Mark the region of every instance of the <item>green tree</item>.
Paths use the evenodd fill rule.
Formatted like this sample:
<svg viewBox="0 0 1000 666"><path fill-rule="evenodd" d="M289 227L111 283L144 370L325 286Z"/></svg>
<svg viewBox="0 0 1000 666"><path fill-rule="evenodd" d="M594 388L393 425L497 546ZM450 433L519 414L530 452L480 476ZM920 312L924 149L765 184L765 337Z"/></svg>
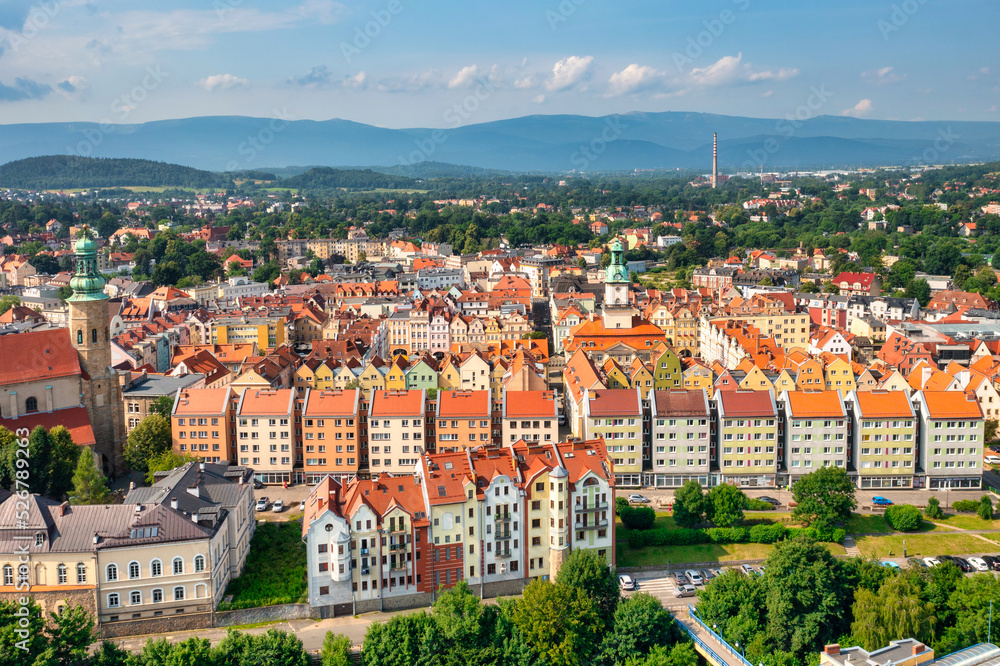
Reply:
<svg viewBox="0 0 1000 666"><path fill-rule="evenodd" d="M514 623L524 637L526 641L545 662L554 666L588 664L597 647L597 643L603 623L597 613L596 605L582 590L562 585L556 585L537 578L524 589L523 598L514 611Z"/></svg>
<svg viewBox="0 0 1000 666"><path fill-rule="evenodd" d="M49 484L45 494L53 498L63 498L73 487L73 478L79 459L84 453L89 451L79 446L73 441L72 436L68 429L60 425L51 429L48 434L50 445L49 476Z"/></svg>
<svg viewBox="0 0 1000 666"><path fill-rule="evenodd" d="M915 506L908 504L902 504L900 505L894 505L887 508L884 515L886 521L893 529L904 532L915 531L920 527L923 521L920 511Z"/></svg>
<svg viewBox="0 0 1000 666"><path fill-rule="evenodd" d="M5 313L15 306L20 305L21 302L19 297L15 295L5 295L0 298L0 315Z"/></svg>
<svg viewBox="0 0 1000 666"><path fill-rule="evenodd" d="M480 643L480 633L483 627L484 609L479 600L470 590L466 581L462 580L454 587L441 594L433 605L433 616L444 639L448 641L464 655L473 655L478 648Z"/></svg>
<svg viewBox="0 0 1000 666"><path fill-rule="evenodd" d="M714 524L721 527L728 527L737 524L744 519L744 511L747 505L747 497L737 486L729 484L721 484L712 488L707 495L707 517Z"/></svg>
<svg viewBox="0 0 1000 666"><path fill-rule="evenodd" d="M130 653L108 640L103 640L100 645L90 658L90 666L128 666Z"/></svg>
<svg viewBox="0 0 1000 666"><path fill-rule="evenodd" d="M110 501L110 493L107 487L106 479L96 466L92 453L86 451L80 455L72 480L73 490L70 495L70 502L76 505L105 504Z"/></svg>
<svg viewBox="0 0 1000 666"><path fill-rule="evenodd" d="M151 414L142 420L136 428L129 434L123 454L126 463L133 469L137 471L147 471L149 463L152 459L171 448L171 433L169 420L158 414Z"/></svg>
<svg viewBox="0 0 1000 666"><path fill-rule="evenodd" d="M915 279L907 283L904 294L908 298L915 298L923 308L930 302L931 290L929 285L925 279Z"/></svg>
<svg viewBox="0 0 1000 666"><path fill-rule="evenodd" d="M944 655L974 644L986 641L990 627L990 603L1000 598L1000 580L991 575L976 575L968 578L959 573L943 607L936 608L939 615L938 623L946 626L935 646L935 650ZM948 619L944 621L940 616L943 612Z"/></svg>
<svg viewBox="0 0 1000 666"><path fill-rule="evenodd" d="M601 649L607 663L624 663L631 657L645 654L655 647L676 642L679 637L679 632L669 611L665 610L659 600L646 593L639 593L628 598L621 602L614 613L610 631L605 635Z"/></svg>
<svg viewBox="0 0 1000 666"><path fill-rule="evenodd" d="M150 414L158 414L168 419L170 418L173 410L175 398L173 395L165 395L158 398L150 404L149 411Z"/></svg>
<svg viewBox="0 0 1000 666"><path fill-rule="evenodd" d="M840 292L839 286L838 286L831 281L827 281L822 288L822 293L831 294L839 294Z"/></svg>
<svg viewBox="0 0 1000 666"><path fill-rule="evenodd" d="M174 260L157 262L150 280L154 286L173 286L186 274L181 266Z"/></svg>
<svg viewBox="0 0 1000 666"><path fill-rule="evenodd" d="M698 614L709 626L716 625L721 628L722 634L731 642L738 642L748 646L756 635L763 633L766 625L765 586L763 578L745 576L740 572L732 569L711 580L699 594Z"/></svg>
<svg viewBox="0 0 1000 666"><path fill-rule="evenodd" d="M256 635L229 629L224 639L212 649L212 663L216 666L270 666L274 665L291 666L308 666L311 662L299 638L293 634L275 629L269 629L263 634Z"/></svg>
<svg viewBox="0 0 1000 666"><path fill-rule="evenodd" d="M197 456L188 453L182 454L178 454L171 449L162 452L149 460L145 479L147 483L151 484L155 482L155 473L162 471L170 471L189 462L198 462L202 459Z"/></svg>
<svg viewBox="0 0 1000 666"><path fill-rule="evenodd" d="M363 263L367 261L367 255L365 251L359 251L358 256L357 263Z"/></svg>
<svg viewBox="0 0 1000 666"><path fill-rule="evenodd" d="M928 499L924 514L928 519L943 519L944 515L940 505L940 501L935 496Z"/></svg>
<svg viewBox="0 0 1000 666"><path fill-rule="evenodd" d="M840 635L846 627L847 616L845 609L849 591L846 587L839 563L825 546L805 537L798 537L778 544L767 560L767 590L765 595L767 612L767 631L776 649L788 651L801 658L822 648L823 644Z"/></svg>
<svg viewBox="0 0 1000 666"><path fill-rule="evenodd" d="M888 645L889 641L904 637L910 637L929 643L933 637L936 616L933 605L921 599L921 588L910 576L892 576L877 590L859 589L855 594L855 601L852 607L853 622L851 628L852 636L867 650L871 651Z"/></svg>
<svg viewBox="0 0 1000 666"><path fill-rule="evenodd" d="M984 441L988 443L995 441L997 437L998 424L1000 423L997 419L988 419L985 421L984 432Z"/></svg>
<svg viewBox="0 0 1000 666"><path fill-rule="evenodd" d="M51 639L51 644L55 649L55 657L60 664L73 664L86 663L89 646L97 637L94 631L95 619L83 606L71 606L66 608L60 613L51 613L47 628L47 632Z"/></svg>
<svg viewBox="0 0 1000 666"><path fill-rule="evenodd" d="M706 509L706 499L701 484L694 480L688 480L674 493L673 510L673 516L676 524L681 527L692 528L704 520Z"/></svg>
<svg viewBox="0 0 1000 666"><path fill-rule="evenodd" d="M13 666L56 665L54 651L45 652L49 649L49 640L45 634L45 623L41 610L32 599L26 607L28 611L27 626L19 625L21 604L14 600L9 601L0 601L0 659L0 664ZM26 637L17 633L18 629L26 633Z"/></svg>
<svg viewBox="0 0 1000 666"><path fill-rule="evenodd" d="M984 520L992 520L994 507L991 498L987 495L983 495L980 501L977 511L977 515Z"/></svg>
<svg viewBox="0 0 1000 666"><path fill-rule="evenodd" d="M690 642L676 643L672 647L660 646L655 646L646 657L633 657L622 663L626 666L698 666L702 661L694 647L694 643Z"/></svg>
<svg viewBox="0 0 1000 666"><path fill-rule="evenodd" d="M367 629L362 651L363 663L367 666L410 666L414 664L439 663L440 657L436 660L432 659L442 642L441 632L435 620L425 612L395 616L386 623L372 623Z"/></svg>
<svg viewBox="0 0 1000 666"><path fill-rule="evenodd" d="M830 466L820 468L803 476L793 485L792 494L797 505L793 510L793 518L821 529L829 528L835 522L848 520L852 510L856 508L855 487L844 468Z"/></svg>
<svg viewBox="0 0 1000 666"><path fill-rule="evenodd" d="M587 597L595 603L599 614L609 626L620 600L620 590L615 572L607 563L605 558L592 549L576 549L565 559L558 572L556 579L556 584L582 590Z"/></svg>
<svg viewBox="0 0 1000 666"><path fill-rule="evenodd" d="M351 666L353 661L350 655L352 646L351 641L347 636L340 634L335 634L331 631L328 631L325 636L320 656L322 666Z"/></svg>

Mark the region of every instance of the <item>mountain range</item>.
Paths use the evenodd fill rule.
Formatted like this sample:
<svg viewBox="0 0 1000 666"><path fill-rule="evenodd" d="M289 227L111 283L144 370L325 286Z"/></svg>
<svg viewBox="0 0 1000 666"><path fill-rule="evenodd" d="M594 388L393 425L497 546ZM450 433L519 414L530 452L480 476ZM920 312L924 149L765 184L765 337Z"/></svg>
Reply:
<svg viewBox="0 0 1000 666"><path fill-rule="evenodd" d="M212 172L279 169L301 165L326 166L406 166L425 161L511 171L557 172L650 169L711 169L712 133L718 132L720 170L726 172L784 168L813 168L962 163L1000 159L1000 122L935 121L905 122L826 116L804 119L767 119L684 112L632 113L612 116L535 115L442 129L421 128L391 129L345 120L282 120L236 116L198 117L133 124L104 124L79 122L0 125L0 163L46 155L135 158L168 162Z"/></svg>

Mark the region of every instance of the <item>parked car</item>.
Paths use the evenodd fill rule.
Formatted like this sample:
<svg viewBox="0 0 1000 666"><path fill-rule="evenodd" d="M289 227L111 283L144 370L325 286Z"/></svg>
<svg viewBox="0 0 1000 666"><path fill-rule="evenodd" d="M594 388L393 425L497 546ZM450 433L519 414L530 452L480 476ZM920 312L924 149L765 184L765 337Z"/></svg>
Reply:
<svg viewBox="0 0 1000 666"><path fill-rule="evenodd" d="M701 570L700 572L705 583L707 584L711 579L715 577L711 572L711 570Z"/></svg>
<svg viewBox="0 0 1000 666"><path fill-rule="evenodd" d="M741 566L742 572L751 577L753 575L754 569L752 565L748 564L742 564Z"/></svg>
<svg viewBox="0 0 1000 666"><path fill-rule="evenodd" d="M981 557L991 569L996 570L1000 570L1000 557L991 555L985 555Z"/></svg>
<svg viewBox="0 0 1000 666"><path fill-rule="evenodd" d="M906 561L911 568L920 569L927 568L927 564L923 560L919 558L910 558Z"/></svg>
<svg viewBox="0 0 1000 666"><path fill-rule="evenodd" d="M258 498L256 503L255 510L258 511L266 511L269 503L269 499L265 496L263 496Z"/></svg>
<svg viewBox="0 0 1000 666"><path fill-rule="evenodd" d="M963 558L959 557L951 557L952 561L956 564L962 572L969 572L973 570L973 568L969 561Z"/></svg>
<svg viewBox="0 0 1000 666"><path fill-rule="evenodd" d="M896 570L900 569L899 564L891 560L881 561L881 565L884 567Z"/></svg>
<svg viewBox="0 0 1000 666"><path fill-rule="evenodd" d="M987 451L988 450L993 453L1000 453L1000 445L995 444L987 447Z"/></svg>
<svg viewBox="0 0 1000 666"><path fill-rule="evenodd" d="M685 576L688 582L693 585L704 585L704 580L699 572L695 570L685 570Z"/></svg>
<svg viewBox="0 0 1000 666"><path fill-rule="evenodd" d="M996 455L990 455L985 457L985 461L989 464L994 465L1000 465L1000 456Z"/></svg>
<svg viewBox="0 0 1000 666"><path fill-rule="evenodd" d="M264 484L262 482L255 478L253 484L254 489L262 489L264 488Z"/></svg>
<svg viewBox="0 0 1000 666"><path fill-rule="evenodd" d="M284 505L282 499L276 499L272 506L272 511L275 513L281 513L284 509Z"/></svg>
<svg viewBox="0 0 1000 666"><path fill-rule="evenodd" d="M924 564L927 568L932 568L941 564L939 560L932 557L926 557L922 559Z"/></svg>
<svg viewBox="0 0 1000 666"><path fill-rule="evenodd" d="M631 494L627 496L630 503L639 503L644 504L650 502L650 500L644 496L640 494Z"/></svg>
<svg viewBox="0 0 1000 666"><path fill-rule="evenodd" d="M880 496L874 496L872 499L872 504L875 506L890 506L894 503L887 498Z"/></svg>
<svg viewBox="0 0 1000 666"><path fill-rule="evenodd" d="M619 575L619 584L621 589L627 591L631 591L636 589L635 581L627 574Z"/></svg>
<svg viewBox="0 0 1000 666"><path fill-rule="evenodd" d="M711 578L720 577L723 573L723 571L719 569L710 569L709 571Z"/></svg>
<svg viewBox="0 0 1000 666"><path fill-rule="evenodd" d="M684 584L677 587L674 591L674 596L678 598L695 596L698 590L692 585L688 584Z"/></svg>
<svg viewBox="0 0 1000 666"><path fill-rule="evenodd" d="M979 571L988 571L990 567L983 558L977 557L971 557L967 560L974 570Z"/></svg>
<svg viewBox="0 0 1000 666"><path fill-rule="evenodd" d="M687 580L683 572L678 572L673 574L675 579L675 583L678 587L687 584Z"/></svg>
<svg viewBox="0 0 1000 666"><path fill-rule="evenodd" d="M758 499L773 505L774 506L778 506L781 504L780 501L775 498L768 496L762 496L756 499Z"/></svg>

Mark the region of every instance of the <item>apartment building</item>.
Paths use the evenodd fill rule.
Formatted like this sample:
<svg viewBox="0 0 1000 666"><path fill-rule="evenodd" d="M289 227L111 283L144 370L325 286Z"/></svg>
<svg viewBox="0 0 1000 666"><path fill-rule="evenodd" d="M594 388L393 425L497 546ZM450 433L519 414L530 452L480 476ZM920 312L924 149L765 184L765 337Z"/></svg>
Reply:
<svg viewBox="0 0 1000 666"><path fill-rule="evenodd" d="M317 390L307 389L302 403L301 416L302 447L304 464L303 472L305 484L314 485L328 474L343 481L357 474L360 468L361 438L361 389L339 390Z"/></svg>
<svg viewBox="0 0 1000 666"><path fill-rule="evenodd" d="M792 484L804 475L820 467L831 466L847 469L849 448L849 428L846 407L840 392L835 390L819 391L794 390L782 393L779 403L784 440L779 448L779 464L783 471L778 485Z"/></svg>
<svg viewBox="0 0 1000 666"><path fill-rule="evenodd" d="M615 560L613 532L613 473L601 440L543 444L518 442L512 447L423 454L410 477L377 476L369 480L353 478L344 483L326 476L311 492L305 503L304 534L307 550L310 603L322 617L429 605L439 589L451 587L463 580L484 597L518 594L535 577L553 578L567 555L575 548L595 549L613 567Z"/></svg>
<svg viewBox="0 0 1000 666"><path fill-rule="evenodd" d="M285 343L286 328L284 318L279 316L265 317L245 317L238 318L219 318L212 321L210 325L211 344L239 344L256 343L259 349L273 349Z"/></svg>
<svg viewBox="0 0 1000 666"><path fill-rule="evenodd" d="M709 485L710 464L715 455L713 442L711 437L710 404L705 389L692 390L652 390L648 395L651 439L650 454L652 469L643 473L644 485L662 488L679 487L689 480L694 480L705 486Z"/></svg>
<svg viewBox="0 0 1000 666"><path fill-rule="evenodd" d="M266 484L292 483L294 479L294 468L298 456L294 414L295 389L247 389L241 395L236 411L236 436L235 443L238 449L239 463L253 468L257 479Z"/></svg>
<svg viewBox="0 0 1000 666"><path fill-rule="evenodd" d="M603 439L613 462L616 486L640 486L643 467L643 461L648 455L645 446L646 423L641 391L638 387L630 389L585 390L582 404L582 439Z"/></svg>
<svg viewBox="0 0 1000 666"><path fill-rule="evenodd" d="M858 487L863 489L908 488L914 487L916 471L915 466L915 446L917 442L917 420L907 391L872 390L851 392L846 398L852 425L852 448L851 461L854 468L848 471L856 478Z"/></svg>
<svg viewBox="0 0 1000 666"><path fill-rule="evenodd" d="M553 391L504 391L500 410L501 432L501 442L508 447L521 438L528 443L536 442L550 443L558 441L559 420L557 394Z"/></svg>
<svg viewBox="0 0 1000 666"><path fill-rule="evenodd" d="M745 487L772 487L776 484L778 435L777 409L773 391L730 390L717 392L714 402L718 420L716 449L719 453L717 457L719 462L717 470L713 474L713 485L720 483L729 483Z"/></svg>
<svg viewBox="0 0 1000 666"><path fill-rule="evenodd" d="M960 391L924 391L916 392L912 399L920 422L918 455L918 473L925 475L918 483L932 489L953 488L981 488L984 433L984 417L976 395Z"/></svg>
<svg viewBox="0 0 1000 666"><path fill-rule="evenodd" d="M234 445L234 416L239 396L228 388L209 389L178 389L175 396L171 419L172 450L179 455L193 455L207 462L236 461Z"/></svg>
<svg viewBox="0 0 1000 666"><path fill-rule="evenodd" d="M411 474L420 457L433 443L426 438L433 430L433 413L428 415L425 390L373 390L370 404L368 430L369 454L369 466L372 473Z"/></svg>
<svg viewBox="0 0 1000 666"><path fill-rule="evenodd" d="M436 439L437 450L470 448L493 444L492 411L491 391L461 391L451 390L438 392Z"/></svg>

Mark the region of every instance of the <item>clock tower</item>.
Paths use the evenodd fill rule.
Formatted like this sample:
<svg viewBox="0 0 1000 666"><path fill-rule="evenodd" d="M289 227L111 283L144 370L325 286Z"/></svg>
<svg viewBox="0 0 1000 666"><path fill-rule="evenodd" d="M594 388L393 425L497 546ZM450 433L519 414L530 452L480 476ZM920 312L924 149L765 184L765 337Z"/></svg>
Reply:
<svg viewBox="0 0 1000 666"><path fill-rule="evenodd" d="M636 313L632 307L629 299L630 285L629 273L624 262L624 250L621 242L616 238L610 243L611 262L606 270L605 279L605 294L602 309L602 315L606 329L622 328L627 329L631 328L633 324L633 317Z"/></svg>

